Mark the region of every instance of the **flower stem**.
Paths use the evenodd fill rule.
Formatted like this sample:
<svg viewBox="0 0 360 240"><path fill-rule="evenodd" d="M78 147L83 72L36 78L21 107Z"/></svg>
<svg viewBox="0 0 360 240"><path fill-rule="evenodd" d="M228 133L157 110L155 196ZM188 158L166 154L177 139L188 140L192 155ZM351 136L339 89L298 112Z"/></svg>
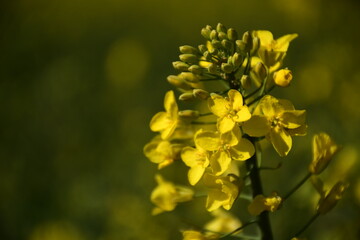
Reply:
<svg viewBox="0 0 360 240"><path fill-rule="evenodd" d="M261 150L259 147L258 143L252 141L255 146L256 151L255 152L255 153L251 158L246 161L246 166L248 170L250 173L249 178L250 176L253 198L254 198L258 195L263 194L263 189L261 180L259 172L258 162L261 155ZM273 236L269 217L269 213L268 211L264 211L259 215L258 224L259 227L262 233L262 240L273 240Z"/></svg>
<svg viewBox="0 0 360 240"><path fill-rule="evenodd" d="M286 194L284 195L283 200L285 200L289 197L304 184L304 183L313 175L309 172L299 183Z"/></svg>
<svg viewBox="0 0 360 240"><path fill-rule="evenodd" d="M258 222L256 221L252 221L245 223L240 227L226 234L221 236L220 238L224 238L230 236L239 231L252 224Z"/></svg>

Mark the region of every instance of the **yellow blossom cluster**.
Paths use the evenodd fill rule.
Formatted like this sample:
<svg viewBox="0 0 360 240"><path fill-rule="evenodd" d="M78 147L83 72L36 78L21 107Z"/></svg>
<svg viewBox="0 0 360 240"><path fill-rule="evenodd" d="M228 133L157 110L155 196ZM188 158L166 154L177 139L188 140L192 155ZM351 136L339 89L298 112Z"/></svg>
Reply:
<svg viewBox="0 0 360 240"><path fill-rule="evenodd" d="M177 88L180 93L178 99L185 103L191 102L190 109L179 110L179 106L173 90L166 92L164 100L164 109L153 116L150 122L150 130L158 133L144 148L144 154L152 162L158 165L159 170L168 167L179 168L179 164L185 165L187 170L187 180L190 186L181 186L166 180L160 175L156 175L157 186L151 194L151 201L156 205L153 214L174 210L179 203L193 200L199 192L206 196L205 208L210 212L215 213L221 209L229 211L246 187L245 181L249 182L253 198L247 209L252 216L267 217L262 212L275 212L292 193L283 197L274 192L267 197L263 192L259 175L261 150L258 141L268 141L280 157L287 157L292 147L294 136L302 136L307 133L306 110L297 110L289 100L276 98L269 93L276 87L288 87L293 78L291 70L282 67L290 42L296 38L298 34L289 34L275 40L271 32L262 30L245 32L240 38L234 29L218 24L215 28L208 26L204 27L201 32L206 41L197 47L186 45L180 47L180 60L173 63L174 68L181 73L167 77L168 82ZM313 159L310 165L308 178L312 175L318 175L323 171L339 148L326 133L314 136L313 145ZM224 224L230 222L241 225L227 216L226 220L214 220L218 229L207 231L189 230L183 231L184 240L197 239L201 240L216 239L227 233L236 234L238 226L232 229L226 228ZM321 198L317 212L323 214L330 210L341 196L346 185L340 183L327 193L320 186ZM269 233L263 223L259 225L264 235Z"/></svg>

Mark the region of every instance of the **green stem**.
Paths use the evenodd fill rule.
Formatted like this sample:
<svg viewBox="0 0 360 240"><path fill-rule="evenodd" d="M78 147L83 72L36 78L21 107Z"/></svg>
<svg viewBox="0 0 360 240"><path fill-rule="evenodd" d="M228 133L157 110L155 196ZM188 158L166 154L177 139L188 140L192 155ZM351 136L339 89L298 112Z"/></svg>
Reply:
<svg viewBox="0 0 360 240"><path fill-rule="evenodd" d="M258 145L258 144L253 141L252 142L255 146L255 153L251 158L246 161L246 166L248 170L249 172L250 170L250 176L253 198L254 198L258 195L263 195L263 189L259 171L258 162L261 154L261 150ZM269 212L267 211L263 211L258 217L258 225L262 233L262 240L273 240L273 236L269 217Z"/></svg>
<svg viewBox="0 0 360 240"><path fill-rule="evenodd" d="M283 200L285 200L289 197L304 184L304 183L313 175L309 172L302 180L291 189L288 193L284 195Z"/></svg>
<svg viewBox="0 0 360 240"><path fill-rule="evenodd" d="M248 222L244 224L240 227L226 234L221 236L220 238L224 238L230 236L239 231L252 224L258 222L256 221L251 221L249 222Z"/></svg>
<svg viewBox="0 0 360 240"><path fill-rule="evenodd" d="M303 233L317 218L320 214L318 213L313 216L312 217L298 232L293 236L296 237L297 237Z"/></svg>

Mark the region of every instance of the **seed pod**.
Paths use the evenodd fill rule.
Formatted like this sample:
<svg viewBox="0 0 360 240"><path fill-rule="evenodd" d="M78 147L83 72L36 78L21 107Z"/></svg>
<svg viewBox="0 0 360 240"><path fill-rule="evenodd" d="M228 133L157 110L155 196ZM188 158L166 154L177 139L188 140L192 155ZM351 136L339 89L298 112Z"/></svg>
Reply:
<svg viewBox="0 0 360 240"><path fill-rule="evenodd" d="M233 66L230 64L226 63L222 63L221 68L224 73L231 73L233 70Z"/></svg>
<svg viewBox="0 0 360 240"><path fill-rule="evenodd" d="M197 98L202 100L206 100L208 99L210 95L209 92L206 91L202 89L193 89L193 95Z"/></svg>
<svg viewBox="0 0 360 240"><path fill-rule="evenodd" d="M185 46L180 46L179 49L181 53L188 54L197 54L199 53L198 49L189 45L183 45Z"/></svg>
<svg viewBox="0 0 360 240"><path fill-rule="evenodd" d="M196 55L192 54L183 54L179 55L180 60L184 62L191 63L197 63L198 61L198 57Z"/></svg>
<svg viewBox="0 0 360 240"><path fill-rule="evenodd" d="M182 93L179 97L179 100L182 101L190 101L195 100L195 98L191 92L184 92L186 93Z"/></svg>
<svg viewBox="0 0 360 240"><path fill-rule="evenodd" d="M198 65L193 65L189 67L188 70L193 73L196 74L201 74L202 72L202 68Z"/></svg>
<svg viewBox="0 0 360 240"><path fill-rule="evenodd" d="M240 81L243 88L245 89L249 89L251 86L251 81L250 76L246 75L244 75L242 76Z"/></svg>
<svg viewBox="0 0 360 240"><path fill-rule="evenodd" d="M172 63L174 68L177 70L182 71L187 71L189 67L189 65L181 61L176 61Z"/></svg>
<svg viewBox="0 0 360 240"><path fill-rule="evenodd" d="M227 36L229 40L234 41L236 41L238 39L238 35L235 29L231 28L229 28L227 32Z"/></svg>

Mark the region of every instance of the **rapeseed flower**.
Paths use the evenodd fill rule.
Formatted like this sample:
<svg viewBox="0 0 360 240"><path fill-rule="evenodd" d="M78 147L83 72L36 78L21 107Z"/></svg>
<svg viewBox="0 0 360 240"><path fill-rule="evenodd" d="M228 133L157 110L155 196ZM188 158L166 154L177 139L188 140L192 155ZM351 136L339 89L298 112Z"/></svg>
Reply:
<svg viewBox="0 0 360 240"><path fill-rule="evenodd" d="M256 196L248 207L248 210L250 214L256 216L260 214L261 212L265 211L269 211L273 212L276 211L282 202L281 196L280 198L275 191L268 197L266 197L262 195L258 195Z"/></svg>

